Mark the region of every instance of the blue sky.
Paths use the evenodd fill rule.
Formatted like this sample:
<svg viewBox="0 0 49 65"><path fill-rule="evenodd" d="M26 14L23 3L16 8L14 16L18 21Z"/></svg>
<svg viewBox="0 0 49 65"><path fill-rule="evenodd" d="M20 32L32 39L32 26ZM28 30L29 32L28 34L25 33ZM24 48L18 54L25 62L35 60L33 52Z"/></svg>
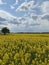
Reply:
<svg viewBox="0 0 49 65"><path fill-rule="evenodd" d="M0 0L0 29L4 27L8 27L11 31L12 32L49 32L49 0Z"/></svg>

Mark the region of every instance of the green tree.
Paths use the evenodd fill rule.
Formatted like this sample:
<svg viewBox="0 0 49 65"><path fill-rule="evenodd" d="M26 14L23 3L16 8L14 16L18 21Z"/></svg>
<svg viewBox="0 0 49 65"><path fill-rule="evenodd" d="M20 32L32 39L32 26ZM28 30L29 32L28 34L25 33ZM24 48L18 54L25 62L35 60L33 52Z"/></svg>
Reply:
<svg viewBox="0 0 49 65"><path fill-rule="evenodd" d="M1 32L5 35L8 33L10 33L10 31L7 27L3 27L5 28L2 28Z"/></svg>

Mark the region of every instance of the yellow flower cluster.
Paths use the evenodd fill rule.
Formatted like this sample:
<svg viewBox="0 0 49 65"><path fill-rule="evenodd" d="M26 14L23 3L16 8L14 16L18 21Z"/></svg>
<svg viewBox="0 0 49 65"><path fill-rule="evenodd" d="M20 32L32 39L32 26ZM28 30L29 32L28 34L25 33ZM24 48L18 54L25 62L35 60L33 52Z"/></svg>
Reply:
<svg viewBox="0 0 49 65"><path fill-rule="evenodd" d="M8 35L0 35L0 65L49 65L49 34L10 34Z"/></svg>

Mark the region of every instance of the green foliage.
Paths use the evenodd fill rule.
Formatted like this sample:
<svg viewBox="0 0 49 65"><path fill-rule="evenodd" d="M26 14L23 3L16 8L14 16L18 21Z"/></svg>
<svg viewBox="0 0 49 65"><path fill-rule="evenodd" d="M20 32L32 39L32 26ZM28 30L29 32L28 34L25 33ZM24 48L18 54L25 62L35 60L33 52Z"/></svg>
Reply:
<svg viewBox="0 0 49 65"><path fill-rule="evenodd" d="M4 33L5 36L6 34L11 32L10 31L7 27L3 27L5 28L2 28L1 32Z"/></svg>

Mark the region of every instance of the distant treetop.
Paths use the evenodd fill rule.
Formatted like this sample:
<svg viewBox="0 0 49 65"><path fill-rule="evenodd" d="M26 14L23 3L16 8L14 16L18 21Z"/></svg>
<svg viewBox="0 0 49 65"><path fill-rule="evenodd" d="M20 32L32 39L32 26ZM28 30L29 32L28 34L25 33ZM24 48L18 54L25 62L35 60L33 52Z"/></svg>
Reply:
<svg viewBox="0 0 49 65"><path fill-rule="evenodd" d="M8 33L10 33L10 30L6 27L5 27L1 29L1 32L5 35Z"/></svg>

